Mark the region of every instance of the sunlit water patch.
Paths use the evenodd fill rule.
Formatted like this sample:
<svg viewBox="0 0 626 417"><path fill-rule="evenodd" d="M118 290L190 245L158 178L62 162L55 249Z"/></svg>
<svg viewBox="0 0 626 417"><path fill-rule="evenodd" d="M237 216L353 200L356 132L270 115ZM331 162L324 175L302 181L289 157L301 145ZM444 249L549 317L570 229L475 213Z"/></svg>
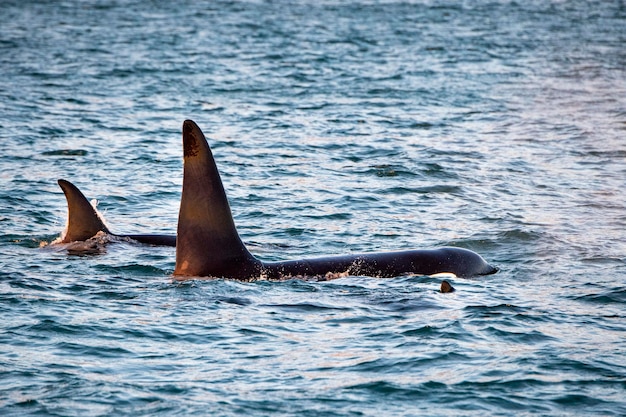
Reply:
<svg viewBox="0 0 626 417"><path fill-rule="evenodd" d="M626 7L620 0L603 2L291 1L144 2L107 0L92 3L7 1L0 6L0 224L2 228L0 270L0 415L265 415L340 416L471 415L626 415L625 309L626 243L625 169L626 143ZM51 244L65 228L66 204L56 179L73 181L100 209L113 233L175 233L182 180L181 124L190 117L208 134L241 236L255 255L267 261L338 254L452 245L472 249L500 268L498 274L478 279L409 276L383 280L348 276L328 281L302 280L242 282L211 280L173 281L175 248L142 246L123 241L97 242L92 251ZM443 278L457 289L452 294L439 292Z"/></svg>

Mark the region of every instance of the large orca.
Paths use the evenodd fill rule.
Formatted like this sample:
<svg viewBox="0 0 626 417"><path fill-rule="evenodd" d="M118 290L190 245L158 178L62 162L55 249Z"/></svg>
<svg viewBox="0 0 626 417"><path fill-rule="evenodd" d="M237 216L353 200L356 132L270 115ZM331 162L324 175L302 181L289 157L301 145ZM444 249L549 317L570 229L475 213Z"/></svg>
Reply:
<svg viewBox="0 0 626 417"><path fill-rule="evenodd" d="M129 238L142 243L154 245L171 246L176 246L176 236L169 235L147 234L115 234L110 232L96 210L90 203L81 191L73 183L59 178L58 183L63 191L67 201L68 209L68 217L66 229L60 240L60 243L68 243L78 241L84 241L93 237L99 232L104 232L111 235L122 238Z"/></svg>
<svg viewBox="0 0 626 417"><path fill-rule="evenodd" d="M183 146L184 154L183 185L177 231L175 277L220 277L244 280L250 280L258 278L279 279L294 277L313 276L317 277L351 275L383 277L393 277L407 274L430 275L441 273L451 273L459 277L470 277L496 273L497 269L490 265L479 255L467 249L449 247L427 250L413 250L393 252L359 254L277 262L263 262L253 256L242 242L236 229L228 201L214 158L204 135L195 122L186 119L183 124Z"/></svg>

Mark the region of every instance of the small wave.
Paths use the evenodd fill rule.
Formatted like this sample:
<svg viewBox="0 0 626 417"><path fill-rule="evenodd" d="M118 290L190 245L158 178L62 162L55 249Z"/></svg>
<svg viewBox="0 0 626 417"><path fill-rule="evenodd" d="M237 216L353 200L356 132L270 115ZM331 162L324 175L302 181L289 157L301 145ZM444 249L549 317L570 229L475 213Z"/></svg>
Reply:
<svg viewBox="0 0 626 417"><path fill-rule="evenodd" d="M88 151L81 149L61 149L59 150L47 151L42 153L42 155L47 156L86 156L88 153Z"/></svg>
<svg viewBox="0 0 626 417"><path fill-rule="evenodd" d="M464 308L465 311L468 317L477 318L485 318L492 317L515 314L521 314L529 311L528 309L509 304L500 304L492 306L481 306L471 305Z"/></svg>
<svg viewBox="0 0 626 417"><path fill-rule="evenodd" d="M108 358L114 358L112 359L129 356L133 353L127 349L117 346L107 346L104 344L93 345L89 343L82 343L66 341L61 342L56 344L56 348L63 353L59 355L64 356L66 355L71 356L76 355L99 358L99 359Z"/></svg>
<svg viewBox="0 0 626 417"><path fill-rule="evenodd" d="M610 304L626 305L626 289L622 288L617 289L609 290L594 294L586 294L575 298L575 300L595 304L605 305Z"/></svg>
<svg viewBox="0 0 626 417"><path fill-rule="evenodd" d="M219 302L235 305L242 306L247 306L252 304L253 302L251 299L243 297L233 296L226 296L222 297L218 297L217 300Z"/></svg>
<svg viewBox="0 0 626 417"><path fill-rule="evenodd" d="M461 194L462 188L458 186L446 185L432 185L434 186L412 187L393 187L386 189L381 190L381 194L410 194L414 193L421 194Z"/></svg>
<svg viewBox="0 0 626 417"><path fill-rule="evenodd" d="M147 265L136 263L117 266L103 265L97 267L97 270L108 275L124 277L150 277L162 275L169 275L169 271L167 271L152 265Z"/></svg>
<svg viewBox="0 0 626 417"><path fill-rule="evenodd" d="M555 338L542 333L537 330L519 329L519 331L515 331L508 329L501 328L493 326L490 326L484 329L485 333L489 334L502 341L513 342L523 344L528 344L532 345L541 342L555 340Z"/></svg>
<svg viewBox="0 0 626 417"><path fill-rule="evenodd" d="M273 304L262 304L261 307L268 307L274 309L279 309L284 311L297 312L313 312L336 311L348 311L352 309L348 307L342 307L334 305L325 304L320 302L303 302L301 303L295 303Z"/></svg>

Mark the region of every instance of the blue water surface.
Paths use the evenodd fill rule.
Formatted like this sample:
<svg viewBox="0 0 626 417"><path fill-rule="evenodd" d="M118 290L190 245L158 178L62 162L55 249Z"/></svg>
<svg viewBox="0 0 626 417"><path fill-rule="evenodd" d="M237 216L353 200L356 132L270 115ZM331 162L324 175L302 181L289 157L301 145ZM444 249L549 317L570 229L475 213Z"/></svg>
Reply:
<svg viewBox="0 0 626 417"><path fill-rule="evenodd" d="M162 1L158 0L8 1L0 2L0 415L116 416L195 415L232 416L499 416L572 415L624 416L626 412L626 10L625 1L378 1L356 0ZM181 125L187 117L196 121L210 140L242 239L263 260L454 245L472 249L501 269L498 274L477 279L452 279L456 293L440 294L441 277L406 276L389 279L347 277L325 282L306 280L239 282L224 279L173 281L175 249L114 242L93 253L75 252L51 243L62 233L68 212L57 178L73 181L98 206L114 233L175 233L182 181Z"/></svg>

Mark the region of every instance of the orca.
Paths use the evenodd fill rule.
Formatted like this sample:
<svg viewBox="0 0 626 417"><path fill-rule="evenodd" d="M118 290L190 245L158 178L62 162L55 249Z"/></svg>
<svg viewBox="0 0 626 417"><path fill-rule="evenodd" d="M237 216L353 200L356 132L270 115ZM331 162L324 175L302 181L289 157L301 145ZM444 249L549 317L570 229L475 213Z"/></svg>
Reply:
<svg viewBox="0 0 626 417"><path fill-rule="evenodd" d="M183 186L177 228L175 278L180 279L200 277L227 278L241 280L268 279L285 279L293 277L336 277L350 275L387 278L405 275L431 275L450 272L458 277L472 277L496 273L498 269L490 265L478 254L469 250L456 247L376 253L356 254L274 262L263 262L251 254L241 240L236 228L226 194L211 150L203 133L196 123L191 120L185 120L182 128L184 161L183 170Z"/></svg>
<svg viewBox="0 0 626 417"><path fill-rule="evenodd" d="M164 246L176 246L176 236L170 235L148 234L115 234L111 232L104 223L98 212L90 203L81 191L75 185L68 181L60 178L57 182L63 191L67 201L68 211L68 218L66 228L64 233L61 237L59 243L66 243L89 240L99 232L103 232L110 235L121 238L127 238L144 244Z"/></svg>

